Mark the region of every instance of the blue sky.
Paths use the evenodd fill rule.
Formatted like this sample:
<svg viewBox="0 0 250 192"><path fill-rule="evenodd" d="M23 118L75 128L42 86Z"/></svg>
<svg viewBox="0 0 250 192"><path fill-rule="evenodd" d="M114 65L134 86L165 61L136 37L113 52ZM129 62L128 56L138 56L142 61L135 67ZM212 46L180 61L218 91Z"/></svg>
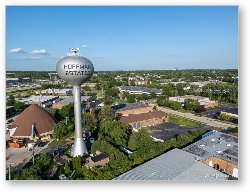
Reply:
<svg viewBox="0 0 250 192"><path fill-rule="evenodd" d="M55 70L57 60L68 52L69 48L76 47L80 47L83 54L93 62L96 70L161 70L177 68L180 69L225 69L238 67L238 7L234 6L228 7L223 6L217 7L196 7L192 6L182 7L160 7L156 6L144 7L100 7L96 6L92 7L84 7L20 6L7 6L6 11L6 60L7 70L20 70L25 71L36 70L40 71L49 70Z"/></svg>

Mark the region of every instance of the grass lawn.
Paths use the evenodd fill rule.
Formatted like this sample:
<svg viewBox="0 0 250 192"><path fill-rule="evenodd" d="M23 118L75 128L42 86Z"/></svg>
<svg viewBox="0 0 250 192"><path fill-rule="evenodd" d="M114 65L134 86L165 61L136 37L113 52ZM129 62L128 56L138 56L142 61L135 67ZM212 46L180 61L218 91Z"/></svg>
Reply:
<svg viewBox="0 0 250 192"><path fill-rule="evenodd" d="M194 128L199 127L203 125L202 123L187 119L177 116L173 115L170 115L169 119L169 123L170 122L180 125L190 128Z"/></svg>

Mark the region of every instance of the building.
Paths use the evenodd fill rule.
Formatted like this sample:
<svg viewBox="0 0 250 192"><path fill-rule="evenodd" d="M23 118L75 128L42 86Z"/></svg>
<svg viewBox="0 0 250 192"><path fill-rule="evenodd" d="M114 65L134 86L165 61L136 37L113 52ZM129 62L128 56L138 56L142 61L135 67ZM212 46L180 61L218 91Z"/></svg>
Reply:
<svg viewBox="0 0 250 192"><path fill-rule="evenodd" d="M122 116L119 120L121 122L129 124L133 129L135 131L136 131L141 128L144 127L152 126L163 123L168 122L168 117L167 113L166 113L162 111L153 111L151 112L138 114L126 116Z"/></svg>
<svg viewBox="0 0 250 192"><path fill-rule="evenodd" d="M218 107L218 102L216 101L212 101L208 99L210 98L206 97L190 95L184 95L186 96L181 96L169 97L169 101L174 101L178 102L182 104L183 107L185 102L188 98L189 99L195 100L199 102L201 108L205 109L207 108L211 108Z"/></svg>
<svg viewBox="0 0 250 192"><path fill-rule="evenodd" d="M212 132L209 132L212 134L209 134L205 137L204 137L200 140L184 148L183 150L197 156L198 160L222 172L232 176L238 178L238 138L234 136L223 133L221 132L216 131Z"/></svg>
<svg viewBox="0 0 250 192"><path fill-rule="evenodd" d="M118 90L122 93L126 92L130 94L147 94L149 95L151 93L156 93L154 94L158 95L162 94L162 90L161 89L151 88L144 87L132 86L122 86L118 87Z"/></svg>
<svg viewBox="0 0 250 192"><path fill-rule="evenodd" d="M52 135L54 127L54 126L57 122L57 120L48 112L44 109L38 106L39 105L32 104L21 113L8 128L10 130L11 134L10 136L16 138L29 138L31 139L34 134L39 137L47 136L48 135Z"/></svg>
<svg viewBox="0 0 250 192"><path fill-rule="evenodd" d="M68 96L72 95L72 89L44 89L46 90L42 90L41 93L41 94L46 95L53 95L64 96Z"/></svg>
<svg viewBox="0 0 250 192"><path fill-rule="evenodd" d="M227 179L227 175L222 173L217 170L210 167L197 160L195 155L189 153L179 149L174 149L157 157L135 168L130 170L127 172L122 174L113 180L161 180L182 181L222 181Z"/></svg>
<svg viewBox="0 0 250 192"><path fill-rule="evenodd" d="M53 104L59 102L60 100L61 99L57 96L30 96L30 97L19 100L20 102L24 102L26 104L35 104L39 106L44 108L52 106Z"/></svg>
<svg viewBox="0 0 250 192"><path fill-rule="evenodd" d="M92 101L86 106L88 107L86 107L88 111L94 110L95 109L99 109L104 106L104 103L103 102L99 100L94 100L96 101Z"/></svg>
<svg viewBox="0 0 250 192"><path fill-rule="evenodd" d="M74 102L74 100L73 96L68 96L63 98L58 102L53 104L51 108L60 109L64 106L65 106ZM90 97L91 96L81 96L81 102L82 104L87 101Z"/></svg>
<svg viewBox="0 0 250 192"><path fill-rule="evenodd" d="M87 87L91 89L92 90L94 90L97 84L98 83L86 83L86 82L81 85L81 86L84 90L84 87Z"/></svg>
<svg viewBox="0 0 250 192"><path fill-rule="evenodd" d="M109 162L109 156L104 153L102 153L98 151L97 151L95 156L91 157L88 157L86 160L86 162L89 168L97 167L100 168L98 167L103 167L105 165Z"/></svg>
<svg viewBox="0 0 250 192"><path fill-rule="evenodd" d="M6 84L8 85L13 84L17 84L21 82L22 81L18 78L6 78Z"/></svg>
<svg viewBox="0 0 250 192"><path fill-rule="evenodd" d="M153 107L148 105L149 104L139 103L127 103L125 104L120 104L112 106L113 110L114 109L116 116L125 116L137 114L146 113L151 112L153 109Z"/></svg>

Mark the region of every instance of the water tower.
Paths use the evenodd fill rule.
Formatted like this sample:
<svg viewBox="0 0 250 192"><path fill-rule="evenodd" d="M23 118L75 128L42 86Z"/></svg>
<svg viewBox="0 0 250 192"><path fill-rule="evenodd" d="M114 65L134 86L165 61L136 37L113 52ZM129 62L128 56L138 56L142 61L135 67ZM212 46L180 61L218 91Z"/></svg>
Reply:
<svg viewBox="0 0 250 192"><path fill-rule="evenodd" d="M82 136L82 124L81 95L81 85L89 79L90 79L93 74L94 70L94 68L92 62L88 59L79 54L79 48L72 48L68 54L68 55L60 59L57 64L56 69L58 76L73 86L74 107L75 123L75 139L71 155L75 157L76 156L83 156L88 154L87 148Z"/></svg>

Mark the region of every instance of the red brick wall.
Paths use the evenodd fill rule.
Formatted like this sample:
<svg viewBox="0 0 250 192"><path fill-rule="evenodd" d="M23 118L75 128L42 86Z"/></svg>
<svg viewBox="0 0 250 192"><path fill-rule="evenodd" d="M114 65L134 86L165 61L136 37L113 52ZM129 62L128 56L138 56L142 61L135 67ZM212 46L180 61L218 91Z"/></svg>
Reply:
<svg viewBox="0 0 250 192"><path fill-rule="evenodd" d="M126 116L131 115L138 114L151 112L153 107L149 106L147 107L146 107L135 109L128 110L122 111L118 111L114 113L118 114L122 114L122 116Z"/></svg>
<svg viewBox="0 0 250 192"><path fill-rule="evenodd" d="M215 164L219 165L219 170L230 175L234 174L233 173L233 169L236 168L238 169L238 166L234 164L221 159L216 157L211 157L206 160L202 161L204 163L208 165L209 165L209 162L212 161L212 164L215 165Z"/></svg>

